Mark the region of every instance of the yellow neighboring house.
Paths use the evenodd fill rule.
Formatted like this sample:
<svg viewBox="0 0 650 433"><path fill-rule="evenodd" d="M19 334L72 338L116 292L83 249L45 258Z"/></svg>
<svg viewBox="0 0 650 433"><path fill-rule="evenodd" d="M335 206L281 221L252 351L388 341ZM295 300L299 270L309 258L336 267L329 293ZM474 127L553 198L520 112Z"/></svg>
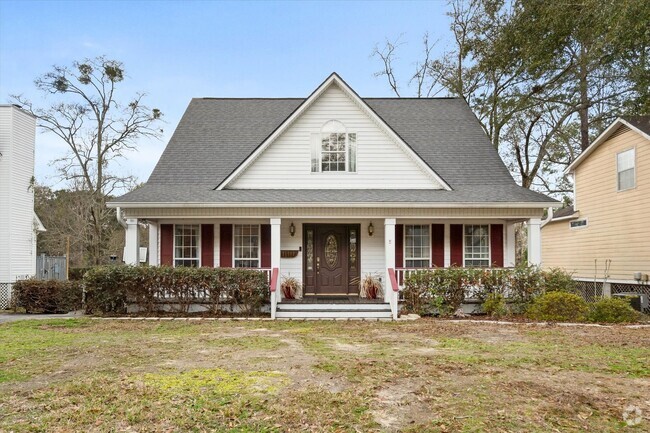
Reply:
<svg viewBox="0 0 650 433"><path fill-rule="evenodd" d="M542 222L542 263L545 268L560 267L574 273L574 279L593 282L593 286L605 293L636 292L650 293L650 231L650 116L619 117L567 168L566 173L574 182L574 206L548 212L550 217Z"/></svg>

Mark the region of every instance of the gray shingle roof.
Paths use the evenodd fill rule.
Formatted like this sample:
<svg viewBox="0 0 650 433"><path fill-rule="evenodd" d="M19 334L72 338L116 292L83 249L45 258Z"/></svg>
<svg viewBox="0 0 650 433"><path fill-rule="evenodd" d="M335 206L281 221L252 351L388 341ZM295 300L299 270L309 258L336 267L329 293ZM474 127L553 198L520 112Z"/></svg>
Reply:
<svg viewBox="0 0 650 433"><path fill-rule="evenodd" d="M338 202L351 203L486 203L507 203L518 202L547 204L554 201L543 195L514 184L508 185L481 185L463 186L454 191L440 190L370 190L366 189L344 190L314 190L304 189L260 190L214 190L214 185L166 184L147 184L115 201L122 203L136 203L140 202L155 203L265 203L334 203Z"/></svg>
<svg viewBox="0 0 650 433"><path fill-rule="evenodd" d="M553 220L573 215L575 212L573 205L571 205L554 211L552 220Z"/></svg>
<svg viewBox="0 0 650 433"><path fill-rule="evenodd" d="M119 203L138 202L308 202L450 202L554 202L550 198L517 186L472 112L461 98L365 98L365 102L433 169L452 187L453 191L425 190L263 190L211 191L229 175L306 100L301 98L251 99L195 98L190 103L170 141L146 184L141 188L114 201Z"/></svg>

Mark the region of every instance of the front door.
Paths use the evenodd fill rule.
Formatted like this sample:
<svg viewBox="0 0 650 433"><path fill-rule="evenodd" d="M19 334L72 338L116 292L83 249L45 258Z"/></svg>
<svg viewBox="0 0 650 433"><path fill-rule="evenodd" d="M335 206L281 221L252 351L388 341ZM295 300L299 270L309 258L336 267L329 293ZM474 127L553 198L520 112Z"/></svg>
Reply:
<svg viewBox="0 0 650 433"><path fill-rule="evenodd" d="M359 267L359 225L341 224L306 224L303 229L305 250L303 267L305 278L305 295L330 296L354 296L358 295Z"/></svg>

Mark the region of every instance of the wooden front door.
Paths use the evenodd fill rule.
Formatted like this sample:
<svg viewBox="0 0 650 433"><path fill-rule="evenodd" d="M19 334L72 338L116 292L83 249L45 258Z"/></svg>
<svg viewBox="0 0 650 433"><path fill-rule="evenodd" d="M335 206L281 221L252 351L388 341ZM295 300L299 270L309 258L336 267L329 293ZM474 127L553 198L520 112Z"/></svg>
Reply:
<svg viewBox="0 0 650 433"><path fill-rule="evenodd" d="M359 259L359 225L341 224L305 224L303 232L304 258L303 269L305 277L305 295L328 296L336 295L351 296L358 296L358 283L360 274Z"/></svg>

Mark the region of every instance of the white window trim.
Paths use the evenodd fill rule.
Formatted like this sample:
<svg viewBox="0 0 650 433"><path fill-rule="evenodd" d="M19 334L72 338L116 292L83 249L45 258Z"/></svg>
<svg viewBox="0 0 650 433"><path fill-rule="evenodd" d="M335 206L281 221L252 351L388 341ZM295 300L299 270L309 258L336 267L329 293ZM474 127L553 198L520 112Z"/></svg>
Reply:
<svg viewBox="0 0 650 433"><path fill-rule="evenodd" d="M616 153L615 159L616 169L616 192L623 192L632 190L636 189L637 185L637 157L636 146L631 147ZM620 174L618 166L618 156L621 154L633 150L634 152L634 185L631 187L623 189L619 189L619 174Z"/></svg>
<svg viewBox="0 0 650 433"><path fill-rule="evenodd" d="M426 258L406 258L406 226L429 226L429 236L428 234L429 242L429 247L428 254L429 252L428 262L429 260L428 268L432 268L432 252L431 237L432 229L431 224L427 224L423 223L420 224L416 223L409 224L403 224L402 244L403 267L406 269L419 269L417 268L410 268L407 265L407 260L423 260Z"/></svg>
<svg viewBox="0 0 650 433"><path fill-rule="evenodd" d="M323 161L322 160L323 153L322 146L322 140L324 135L329 134L335 133L335 132L327 133L320 132L319 139L319 153L318 151L319 158L318 167L318 171L314 172L310 170L310 173L316 175L358 175L358 132L336 132L338 134L343 133L345 134L345 171L322 171L322 165ZM349 134L355 134L355 138L357 147L355 154L356 169L354 172L350 171L349 144Z"/></svg>
<svg viewBox="0 0 650 433"><path fill-rule="evenodd" d="M176 226L198 226L197 237L197 259L198 264L197 268L203 267L202 266L201 258L202 254L201 247L202 242L201 235L201 223L173 223L173 267L176 268L176 260L193 260L190 258L176 258Z"/></svg>
<svg viewBox="0 0 650 433"><path fill-rule="evenodd" d="M491 228L492 224L472 223L468 223L466 224L462 224L463 228L462 232L463 236L462 235L463 243L462 247L463 257L463 268L467 267L466 262L466 252L465 245L466 247L465 237L466 239L465 232L465 226L471 225L486 226L488 227L488 264L487 268L493 268L492 263L493 264L491 255L492 249Z"/></svg>
<svg viewBox="0 0 650 433"><path fill-rule="evenodd" d="M262 250L261 252L262 244L261 246L262 241L261 224L257 223L240 223L236 224L232 223L232 269L257 269L261 268L261 258ZM235 239L236 241L235 228L236 225L258 226L258 247L257 245L258 253L258 259L257 257L258 265L256 268L246 267L241 268L237 268L236 264L236 260L253 260L249 258L236 258L235 252L236 248Z"/></svg>
<svg viewBox="0 0 650 433"><path fill-rule="evenodd" d="M572 230L579 230L587 228L589 225L589 223L588 218L581 218L571 221L569 221L569 228ZM572 224L573 222L577 222L575 221L585 221L585 224L580 226L573 227Z"/></svg>

